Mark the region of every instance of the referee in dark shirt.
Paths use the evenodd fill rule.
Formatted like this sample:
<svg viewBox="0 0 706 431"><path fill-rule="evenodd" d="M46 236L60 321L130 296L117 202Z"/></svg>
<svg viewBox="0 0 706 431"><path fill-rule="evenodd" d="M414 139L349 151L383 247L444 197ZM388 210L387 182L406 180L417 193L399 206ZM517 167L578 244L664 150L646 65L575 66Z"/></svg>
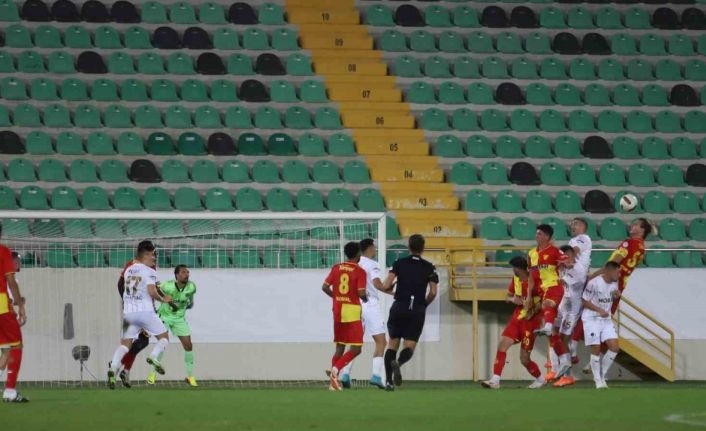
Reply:
<svg viewBox="0 0 706 431"><path fill-rule="evenodd" d="M390 310L388 321L389 342L384 357L386 376L386 390L391 391L402 383L400 367L411 359L422 332L425 320L426 307L436 298L439 279L434 265L420 257L424 250L425 242L423 235L416 234L409 237L409 246L410 256L396 260L383 285L384 290L391 291L396 283L394 302ZM397 358L401 338L403 341L403 349Z"/></svg>

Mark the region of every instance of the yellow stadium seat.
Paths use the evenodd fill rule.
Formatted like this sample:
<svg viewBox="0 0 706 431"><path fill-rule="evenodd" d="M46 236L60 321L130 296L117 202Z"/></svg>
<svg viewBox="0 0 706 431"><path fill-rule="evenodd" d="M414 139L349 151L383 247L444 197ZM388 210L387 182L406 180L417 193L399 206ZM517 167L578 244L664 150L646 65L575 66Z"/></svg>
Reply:
<svg viewBox="0 0 706 431"><path fill-rule="evenodd" d="M332 6L327 5L319 7L309 5L302 7L288 7L287 11L290 23L297 24L327 24L331 25L344 24L360 24L360 17L357 10L346 8L341 9L338 4Z"/></svg>
<svg viewBox="0 0 706 431"><path fill-rule="evenodd" d="M327 34L319 34L301 35L300 38L302 48L307 49L339 49L362 50L371 50L373 47L373 38L367 35L342 33L335 32L331 35Z"/></svg>
<svg viewBox="0 0 706 431"><path fill-rule="evenodd" d="M354 101L338 102L340 111L372 110L378 111L406 113L410 113L410 105L406 103L394 102L376 102Z"/></svg>
<svg viewBox="0 0 706 431"><path fill-rule="evenodd" d="M401 235L406 237L415 234L421 234L426 237L445 237L468 236L472 236L473 232L472 226L466 221L450 221L436 220L430 223L429 221L402 221L398 220ZM426 211L418 211L423 213Z"/></svg>
<svg viewBox="0 0 706 431"><path fill-rule="evenodd" d="M480 238L459 237L455 238L429 238L426 242L426 248L453 249L471 249L475 247L480 247L484 245L484 240Z"/></svg>
<svg viewBox="0 0 706 431"><path fill-rule="evenodd" d="M380 182L380 189L382 193L401 193L405 192L432 193L452 193L454 190L454 185L451 183L419 183L397 182Z"/></svg>
<svg viewBox="0 0 706 431"><path fill-rule="evenodd" d="M429 144L425 142L409 142L401 144L395 143L381 142L356 142L356 149L358 154L365 155L426 155L429 151Z"/></svg>
<svg viewBox="0 0 706 431"><path fill-rule="evenodd" d="M424 130L418 129L393 130L375 129L367 128L369 129L361 129L353 130L352 134L355 141L359 142L366 138L382 140L392 139L396 139L396 142L407 142L405 140L416 142L424 141Z"/></svg>
<svg viewBox="0 0 706 431"><path fill-rule="evenodd" d="M401 102L401 92L399 89L385 88L372 88L368 89L355 84L351 85L346 85L337 84L329 86L329 98L333 101L360 101L383 102Z"/></svg>
<svg viewBox="0 0 706 431"><path fill-rule="evenodd" d="M324 76L324 80L327 85L343 83L353 83L357 84L370 82L370 76L351 74L329 74ZM375 76L374 80L377 85L386 85L390 88L396 88L395 83L395 77L391 76Z"/></svg>
<svg viewBox="0 0 706 431"><path fill-rule="evenodd" d="M457 210L459 207L459 200L456 196L445 193L427 192L399 192L395 193L384 193L384 198L387 210L408 209L436 209Z"/></svg>
<svg viewBox="0 0 706 431"><path fill-rule="evenodd" d="M412 169L416 168L423 169L430 169L437 168L439 160L437 156L407 156L403 157L395 156L371 156L366 159L367 166L377 166L382 168L397 167L407 169Z"/></svg>
<svg viewBox="0 0 706 431"><path fill-rule="evenodd" d="M377 111L373 112L367 111L351 111L343 112L342 110L341 114L344 127L351 128L374 128L397 129L413 129L415 125L415 118L407 114L403 114L396 112L383 112Z"/></svg>
<svg viewBox="0 0 706 431"><path fill-rule="evenodd" d="M299 35L308 35L316 33L338 34L340 33L364 35L368 35L369 33L367 26L363 25L344 25L340 24L335 26L335 28L331 28L331 26L326 24L304 24L299 26Z"/></svg>
<svg viewBox="0 0 706 431"><path fill-rule="evenodd" d="M366 61L361 62L353 61L349 61L342 59L336 59L334 60L328 60L314 61L313 65L316 73L323 74L345 74L364 75L383 76L387 75L387 67L385 64L375 61L376 62Z"/></svg>
<svg viewBox="0 0 706 431"><path fill-rule="evenodd" d="M444 173L443 169L425 169L411 168L407 169L401 168L391 168L387 169L383 167L380 166L376 167L369 167L372 181L376 182L383 181L397 181L420 182L443 182L444 178Z"/></svg>
<svg viewBox="0 0 706 431"><path fill-rule="evenodd" d="M432 250L430 251L425 251L423 256L425 260L429 261L437 267L446 267L450 266L450 254L445 251L438 251Z"/></svg>
<svg viewBox="0 0 706 431"><path fill-rule="evenodd" d="M358 50L336 49L318 49L312 52L312 60L316 61L321 60L329 60L337 58L355 59L361 61L365 59L372 61L381 61L382 57L382 51L368 50Z"/></svg>
<svg viewBox="0 0 706 431"><path fill-rule="evenodd" d="M397 222L413 220L415 221L428 222L430 220L437 220L455 222L468 222L468 216L466 212L460 211L438 210L428 210L424 211L410 210L399 210L395 212Z"/></svg>
<svg viewBox="0 0 706 431"><path fill-rule="evenodd" d="M286 0L285 4L288 9L291 8L331 8L350 9L355 7L355 0Z"/></svg>

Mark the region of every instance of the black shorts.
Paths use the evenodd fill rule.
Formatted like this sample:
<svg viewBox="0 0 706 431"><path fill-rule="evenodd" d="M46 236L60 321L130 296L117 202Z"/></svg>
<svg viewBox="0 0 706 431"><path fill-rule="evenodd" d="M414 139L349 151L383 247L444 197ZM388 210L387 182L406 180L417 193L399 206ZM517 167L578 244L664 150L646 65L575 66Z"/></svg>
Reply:
<svg viewBox="0 0 706 431"><path fill-rule="evenodd" d="M409 310L409 303L394 302L390 310L387 325L390 338L400 338L412 341L418 341L422 333L424 325L425 319L426 306L416 306Z"/></svg>

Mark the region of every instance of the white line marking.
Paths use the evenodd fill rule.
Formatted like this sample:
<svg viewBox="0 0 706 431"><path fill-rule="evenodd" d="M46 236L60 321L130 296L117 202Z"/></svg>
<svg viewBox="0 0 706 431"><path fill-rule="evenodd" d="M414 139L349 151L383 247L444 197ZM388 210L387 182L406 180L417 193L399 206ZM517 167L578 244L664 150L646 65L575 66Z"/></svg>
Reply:
<svg viewBox="0 0 706 431"><path fill-rule="evenodd" d="M701 413L685 414L672 414L665 417L664 420L668 422L675 423L683 424L698 427L706 427L706 419L694 420L694 418L706 418L706 411Z"/></svg>

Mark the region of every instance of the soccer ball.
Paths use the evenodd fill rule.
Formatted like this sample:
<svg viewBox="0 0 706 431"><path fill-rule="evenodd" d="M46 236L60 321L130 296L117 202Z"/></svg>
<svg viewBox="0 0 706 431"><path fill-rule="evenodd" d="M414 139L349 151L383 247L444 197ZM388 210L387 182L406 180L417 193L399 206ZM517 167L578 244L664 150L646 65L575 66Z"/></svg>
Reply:
<svg viewBox="0 0 706 431"><path fill-rule="evenodd" d="M638 203L638 198L633 194L624 194L620 199L620 206L623 211L628 212L632 211L637 207Z"/></svg>

